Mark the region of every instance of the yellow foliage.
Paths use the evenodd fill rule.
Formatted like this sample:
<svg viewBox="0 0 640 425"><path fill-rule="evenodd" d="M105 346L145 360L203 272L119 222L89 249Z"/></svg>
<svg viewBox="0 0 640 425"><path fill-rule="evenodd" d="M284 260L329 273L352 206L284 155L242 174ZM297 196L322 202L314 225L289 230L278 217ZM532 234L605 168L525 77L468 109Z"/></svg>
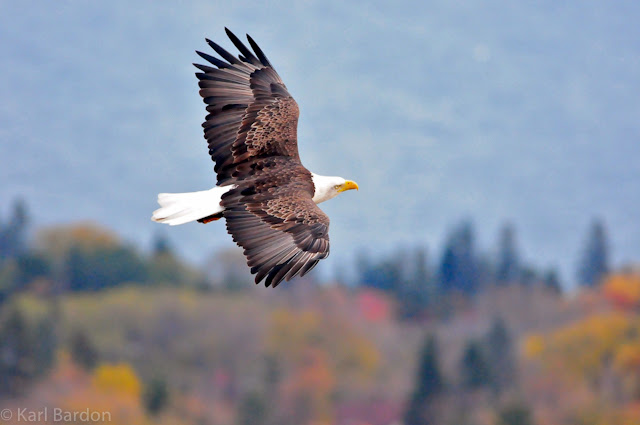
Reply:
<svg viewBox="0 0 640 425"><path fill-rule="evenodd" d="M319 315L312 311L305 311L298 313L285 309L277 309L272 315L270 328L267 343L269 351L274 352L286 352L291 357L296 358L301 355L301 349L307 345L319 342L321 338L319 331L320 319Z"/></svg>
<svg viewBox="0 0 640 425"><path fill-rule="evenodd" d="M543 364L555 372L589 380L599 377L604 371L607 362L612 361L618 371L628 371L631 366L640 365L640 341L636 335L640 335L640 317L627 315L621 312L594 315L559 329L545 336L533 335L526 338L524 352L529 357L541 360ZM640 379L636 368L636 379Z"/></svg>
<svg viewBox="0 0 640 425"><path fill-rule="evenodd" d="M60 423L89 423L99 425L151 425L141 403L139 395L139 384L135 375L128 365L103 365L92 375L75 365L68 353L61 351L58 355L55 367L47 377L38 383L32 391L32 401L37 406L49 406L51 412L54 406L66 415L90 415L91 420L87 421L80 416L77 420L61 420Z"/></svg>
<svg viewBox="0 0 640 425"><path fill-rule="evenodd" d="M128 396L135 398L139 398L141 393L141 384L134 370L127 364L122 363L118 364L103 364L97 367L93 374L92 381L93 386L98 390L107 393L111 393Z"/></svg>
<svg viewBox="0 0 640 425"><path fill-rule="evenodd" d="M272 314L270 326L266 342L268 351L273 354L290 362L294 362L302 360L308 347L322 347L330 350L332 366L344 373L346 369L365 377L374 374L380 364L380 356L377 348L371 342L354 329L345 325L344 319L334 317L325 317L314 311L307 310L298 312L286 309L278 309Z"/></svg>
<svg viewBox="0 0 640 425"><path fill-rule="evenodd" d="M19 311L31 325L35 325L40 320L49 318L52 313L52 308L51 303L47 302L47 300L28 293L22 293L24 294L19 294L12 298L10 302L12 307ZM9 311L9 307L5 310Z"/></svg>
<svg viewBox="0 0 640 425"><path fill-rule="evenodd" d="M627 318L621 314L614 313L593 316L555 332L550 339L550 347L566 355L566 366L569 371L588 378L594 378L601 370L604 360L611 357L616 349L624 339L630 328L630 324Z"/></svg>
<svg viewBox="0 0 640 425"><path fill-rule="evenodd" d="M379 366L380 362L380 355L376 347L367 339L360 337L353 341L354 346L353 349L353 356L354 361L358 362L360 368L366 373L374 373Z"/></svg>
<svg viewBox="0 0 640 425"><path fill-rule="evenodd" d="M537 334L533 334L526 337L524 344L524 354L526 357L531 359L540 357L544 351L545 347L544 336Z"/></svg>

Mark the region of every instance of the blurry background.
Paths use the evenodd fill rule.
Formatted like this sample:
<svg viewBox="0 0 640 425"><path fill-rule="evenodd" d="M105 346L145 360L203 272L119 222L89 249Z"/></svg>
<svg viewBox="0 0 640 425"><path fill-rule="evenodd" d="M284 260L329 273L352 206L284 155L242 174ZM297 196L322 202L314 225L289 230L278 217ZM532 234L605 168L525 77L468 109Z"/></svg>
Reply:
<svg viewBox="0 0 640 425"><path fill-rule="evenodd" d="M640 98L640 4L588 2L402 2L359 5L340 2L113 2L99 4L64 2L0 2L0 407L110 411L112 423L258 424L637 424L640 420L640 279L639 172ZM299 144L304 164L314 172L356 179L361 188L321 205L331 218L332 256L306 278L269 290L253 285L242 257L221 223L167 228L149 221L157 193L209 189L215 181L200 124L205 116L191 62L201 61L194 49L208 51L205 36L232 50L223 26L239 34L250 33L263 48L301 107Z"/></svg>

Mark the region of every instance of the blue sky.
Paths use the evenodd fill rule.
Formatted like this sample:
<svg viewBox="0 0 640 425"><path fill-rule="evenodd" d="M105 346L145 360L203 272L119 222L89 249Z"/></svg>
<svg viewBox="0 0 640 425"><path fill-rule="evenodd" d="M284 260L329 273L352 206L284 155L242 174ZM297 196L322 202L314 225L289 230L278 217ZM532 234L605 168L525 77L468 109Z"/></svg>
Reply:
<svg viewBox="0 0 640 425"><path fill-rule="evenodd" d="M36 223L49 225L87 219L103 223L137 244L146 245L160 226L149 221L157 192L202 190L215 182L200 125L204 115L191 63L200 60L193 51L206 49L205 36L231 47L222 30L226 25L239 35L248 32L260 43L301 107L299 142L304 165L316 172L356 179L362 190L348 193L322 205L331 218L332 263L349 262L356 250L364 246L375 256L405 244L427 244L432 258L437 260L445 234L464 217L474 221L480 246L488 250L494 247L499 227L506 219L515 223L523 258L538 265L561 267L564 278L570 278L592 217L603 217L609 231L615 265L640 259L640 228L637 217L640 204L640 29L640 3L467 1L373 2L365 6L333 0L282 2L133 2L0 2L0 175L0 200L6 207L17 195L27 199ZM185 257L197 262L216 249L233 246L222 225L190 225L163 229Z"/></svg>

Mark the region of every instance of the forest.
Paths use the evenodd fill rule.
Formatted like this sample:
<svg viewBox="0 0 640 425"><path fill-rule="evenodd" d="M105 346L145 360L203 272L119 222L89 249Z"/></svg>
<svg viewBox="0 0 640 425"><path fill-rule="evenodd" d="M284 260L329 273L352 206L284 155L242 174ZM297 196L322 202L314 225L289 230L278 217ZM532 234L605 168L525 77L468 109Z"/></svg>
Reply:
<svg viewBox="0 0 640 425"><path fill-rule="evenodd" d="M540 268L521 259L515 225L506 222L498 235L494 252L479 252L472 220L459 223L437 251L418 246L399 248L378 259L361 252L353 269L322 281L315 272L272 290L253 284L240 251L232 249L215 252L203 267L181 261L165 234L158 234L150 248L134 247L113 231L95 223L81 222L42 228L31 222L28 205L18 199L0 220L0 409L4 409L0 424L21 423L20 411L89 412L65 423L155 424L410 425L636 425L640 417L640 269L632 264L616 270L610 266L606 225L596 218L586 231L574 277L578 287L568 289L556 270ZM55 423L52 413L43 423Z"/></svg>

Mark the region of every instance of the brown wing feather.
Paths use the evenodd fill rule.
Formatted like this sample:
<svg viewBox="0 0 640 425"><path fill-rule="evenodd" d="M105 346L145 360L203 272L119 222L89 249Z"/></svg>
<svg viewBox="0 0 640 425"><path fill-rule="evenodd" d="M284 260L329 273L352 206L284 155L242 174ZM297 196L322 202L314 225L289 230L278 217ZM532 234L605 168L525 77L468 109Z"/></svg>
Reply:
<svg viewBox="0 0 640 425"><path fill-rule="evenodd" d="M266 286L276 286L284 279L288 280L297 275L303 275L329 254L329 219L312 201L314 190L311 173L301 165L297 145L297 125L299 113L297 104L265 55L255 42L248 36L253 53L227 29L228 36L241 53L237 59L214 42L207 40L209 44L224 60L199 52L200 56L215 66L195 65L201 72L197 73L201 95L208 113L203 126L211 157L214 161L219 185L234 184L235 188L225 194L222 199L227 227L235 242L243 248L257 284L266 277Z"/></svg>
<svg viewBox="0 0 640 425"><path fill-rule="evenodd" d="M243 54L237 59L214 42L207 40L209 44L224 60L199 52L197 54L218 68L195 64L201 72L196 73L199 80L200 94L206 104L207 116L203 125L205 137L208 143L210 156L216 164L214 169L217 174L219 185L233 183L236 167L253 156L284 155L298 159L297 138L298 106L287 90L285 85L259 48L255 57L237 37L227 30L229 37ZM251 43L255 50L257 45Z"/></svg>
<svg viewBox="0 0 640 425"><path fill-rule="evenodd" d="M257 284L266 277L266 286L277 286L283 279L288 280L299 274L304 275L315 266L320 259L326 258L329 254L329 219L312 200L306 177L307 171L300 165L290 164L283 164L291 159L278 157L253 160L245 176L245 180L223 196L222 201L227 228L236 243L244 248L244 252Z"/></svg>

